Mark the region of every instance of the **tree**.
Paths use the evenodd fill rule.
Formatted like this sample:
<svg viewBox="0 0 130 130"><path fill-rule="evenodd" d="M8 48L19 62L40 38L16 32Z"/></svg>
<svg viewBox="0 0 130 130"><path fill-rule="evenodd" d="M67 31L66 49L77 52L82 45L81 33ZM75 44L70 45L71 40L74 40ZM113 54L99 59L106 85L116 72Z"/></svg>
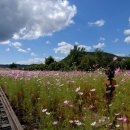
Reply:
<svg viewBox="0 0 130 130"><path fill-rule="evenodd" d="M49 58L45 58L45 64L49 66L51 64L56 61L54 59L52 56L47 57Z"/></svg>
<svg viewBox="0 0 130 130"><path fill-rule="evenodd" d="M78 68L81 70L83 70L88 71L91 67L91 69L95 67L92 66L94 66L96 62L95 61L95 57L86 55L82 57L81 62Z"/></svg>
<svg viewBox="0 0 130 130"><path fill-rule="evenodd" d="M13 63L9 65L9 68L13 69L17 68L17 65L14 63Z"/></svg>
<svg viewBox="0 0 130 130"><path fill-rule="evenodd" d="M70 57L70 61L69 62L70 66L78 66L79 65L81 61L81 57L85 54L86 54L85 48L81 47L78 47L78 45L74 45L74 48L71 50L69 55L67 56Z"/></svg>
<svg viewBox="0 0 130 130"><path fill-rule="evenodd" d="M110 57L106 55L105 54L102 50L96 49L95 52L95 59L97 64L101 67L106 67L111 61Z"/></svg>

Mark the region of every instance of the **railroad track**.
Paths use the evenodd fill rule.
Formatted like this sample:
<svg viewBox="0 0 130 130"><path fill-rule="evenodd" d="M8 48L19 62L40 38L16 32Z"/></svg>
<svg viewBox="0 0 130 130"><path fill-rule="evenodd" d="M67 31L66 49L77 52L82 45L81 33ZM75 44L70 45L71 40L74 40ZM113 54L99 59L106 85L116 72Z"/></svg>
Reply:
<svg viewBox="0 0 130 130"><path fill-rule="evenodd" d="M6 96L1 87L0 88L0 130L23 130L23 129L19 121L12 108Z"/></svg>

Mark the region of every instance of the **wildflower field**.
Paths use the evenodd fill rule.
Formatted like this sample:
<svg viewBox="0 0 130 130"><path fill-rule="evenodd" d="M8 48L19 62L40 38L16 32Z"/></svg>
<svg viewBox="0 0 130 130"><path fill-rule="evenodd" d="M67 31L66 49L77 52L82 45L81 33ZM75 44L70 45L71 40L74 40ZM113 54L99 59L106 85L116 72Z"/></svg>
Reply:
<svg viewBox="0 0 130 130"><path fill-rule="evenodd" d="M109 130L112 125L113 125L113 121L116 116L117 121L115 125L115 129L123 130L124 123L127 123L130 118L130 71L123 71L125 72L116 73L115 79L117 83L116 88L112 102L109 106L109 113L108 110L108 106L107 102L105 98L105 81L107 78L103 71L98 71L90 73L73 71L75 72L58 72L50 71L52 72L44 71L31 71L9 70L0 70L0 85L4 90L12 106L20 121L24 126L26 130L32 130L36 129L41 130Z"/></svg>

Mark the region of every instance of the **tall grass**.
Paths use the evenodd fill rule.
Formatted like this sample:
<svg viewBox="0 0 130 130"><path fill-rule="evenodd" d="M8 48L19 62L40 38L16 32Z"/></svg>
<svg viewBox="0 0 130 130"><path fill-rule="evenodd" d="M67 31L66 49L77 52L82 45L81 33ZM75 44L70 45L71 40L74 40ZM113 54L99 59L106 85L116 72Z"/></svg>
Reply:
<svg viewBox="0 0 130 130"><path fill-rule="evenodd" d="M37 72L11 71L1 72L0 80L0 84L3 88L11 103L22 124L24 124L27 130L32 130L36 128L40 130L73 130L91 130L96 129L105 130L109 129L110 126L114 119L116 114L119 113L118 115L126 115L129 119L130 113L130 103L129 105L130 98L129 93L130 95L130 78L126 72L122 73L115 78L118 84L115 92L111 108L110 106L110 111L108 114L108 106L107 102L105 98L105 81L107 77L101 72L88 73L82 72ZM116 126L121 128L121 122L118 122L120 126Z"/></svg>

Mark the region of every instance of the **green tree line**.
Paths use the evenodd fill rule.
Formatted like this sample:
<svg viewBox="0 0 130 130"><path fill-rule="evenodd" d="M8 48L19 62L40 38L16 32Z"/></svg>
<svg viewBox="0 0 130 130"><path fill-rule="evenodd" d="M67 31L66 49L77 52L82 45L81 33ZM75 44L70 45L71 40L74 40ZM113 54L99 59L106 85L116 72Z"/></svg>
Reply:
<svg viewBox="0 0 130 130"><path fill-rule="evenodd" d="M77 45L76 44L72 50L71 50L67 57L62 60L57 62L52 56L49 56L49 57L45 59L45 63L39 64L34 64L27 66L24 67L25 70L48 70L53 71L51 70L58 71L56 70L65 71L78 70L83 71L87 71L94 70L101 67L102 68L106 68L108 65L113 67L115 68L120 67L122 69L130 69L130 57L123 57L115 56L115 55L104 52L102 50L96 49L95 52L86 52L85 48L82 48ZM17 64L16 66L15 63L12 63L10 66L10 68L17 68ZM114 57L118 58L115 60L113 60Z"/></svg>

